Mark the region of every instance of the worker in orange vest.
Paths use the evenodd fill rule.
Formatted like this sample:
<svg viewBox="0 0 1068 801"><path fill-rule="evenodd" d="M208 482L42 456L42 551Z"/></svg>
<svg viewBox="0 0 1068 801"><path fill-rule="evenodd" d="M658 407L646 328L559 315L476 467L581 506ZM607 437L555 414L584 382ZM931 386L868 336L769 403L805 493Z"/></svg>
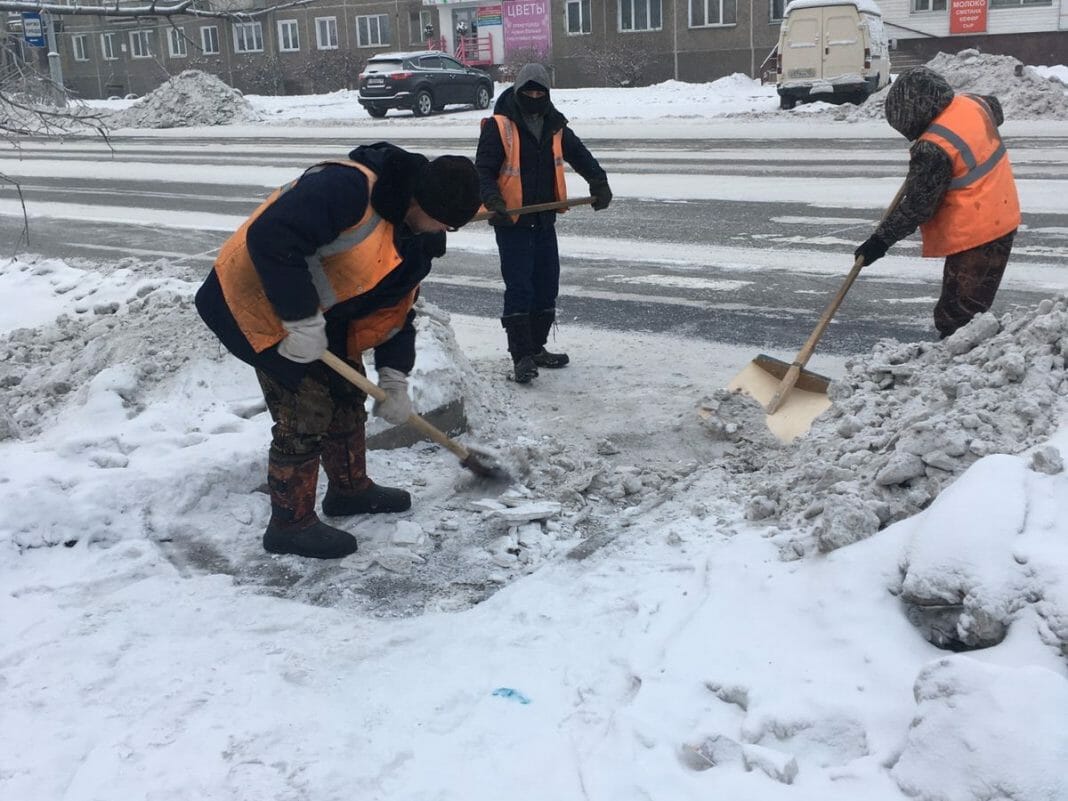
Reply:
<svg viewBox="0 0 1068 801"><path fill-rule="evenodd" d="M414 301L434 258L445 253L445 232L465 225L480 207L477 173L470 159L459 156L424 157L384 142L356 148L347 158L317 164L267 198L222 247L213 269L196 295L197 311L229 351L254 368L274 423L267 467L272 511L262 542L268 552L316 558L341 558L358 549L353 535L323 523L314 512L320 460L329 480L322 512L330 516L406 511L412 503L408 491L376 485L366 473L365 394L319 360L327 349L363 373L362 352L373 349L378 381L387 398L374 404L372 413L394 424L403 424L412 412L406 381L415 361Z"/></svg>
<svg viewBox="0 0 1068 801"><path fill-rule="evenodd" d="M885 108L888 123L911 142L909 170L901 202L854 253L867 266L883 256L891 245L921 228L924 256L945 257L942 291L934 311L934 324L943 339L968 323L973 317L990 309L995 298L1021 218L1017 191L1009 159L997 128L1005 120L997 97L956 94L943 77L926 67L918 67L897 78L886 95Z"/></svg>
<svg viewBox="0 0 1068 801"><path fill-rule="evenodd" d="M544 348L556 317L556 302L559 290L560 263L555 225L558 211L542 212L511 216L504 213L507 209L567 199L564 171L565 161L588 182L595 211L607 208L612 198L606 173L551 102L549 73L543 65L531 62L519 70L514 85L500 94L492 116L484 119L475 158L485 209L495 212L489 223L494 227L505 288L501 321L506 333L516 383L529 384L538 374L538 368L562 368L570 362L566 353L552 353Z"/></svg>

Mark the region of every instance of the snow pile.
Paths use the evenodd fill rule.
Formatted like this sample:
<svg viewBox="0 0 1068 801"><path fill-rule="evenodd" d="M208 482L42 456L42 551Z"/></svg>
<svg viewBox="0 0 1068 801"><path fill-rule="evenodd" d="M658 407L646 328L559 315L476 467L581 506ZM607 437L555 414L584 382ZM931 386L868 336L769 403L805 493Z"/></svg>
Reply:
<svg viewBox="0 0 1068 801"><path fill-rule="evenodd" d="M1017 668L988 665L966 657L948 657L929 664L918 676L913 690L919 708L910 728L904 750L890 772L906 797L920 801L980 801L998 799L1062 799L1068 796L1068 787L1063 768L1068 760L1068 731L1063 724L1063 712L1068 706L1068 683L1054 671L1036 665Z"/></svg>
<svg viewBox="0 0 1068 801"><path fill-rule="evenodd" d="M816 548L826 552L862 539L929 506L941 491L974 462L991 453L1018 453L1048 438L1054 429L1061 398L1068 392L1064 368L1068 342L1068 300L1046 300L1029 312L1005 315L1000 321L988 312L940 343L880 341L871 353L847 362L847 376L831 385L832 408L815 421L810 434L787 448L765 448L767 432L742 426L733 435L743 446L734 469L744 476L754 469L753 459L766 457L768 465L753 474L747 517L802 531L783 535L781 551L784 558L797 558ZM759 457L748 453L755 447L762 449Z"/></svg>
<svg viewBox="0 0 1068 801"><path fill-rule="evenodd" d="M1068 563L1068 542L1057 532L1068 478L1062 471L1051 476L1045 457L1057 450L1050 448L1035 452L1029 462L1017 456L995 455L979 460L922 515L908 523L912 536L902 556L900 578L889 587L903 602L909 619L937 646L954 650L991 647L1003 641L1014 621L1039 621L1038 626L1023 624L1038 631L1042 641L1068 655L1068 583L1064 579L1064 565Z"/></svg>
<svg viewBox="0 0 1068 801"><path fill-rule="evenodd" d="M186 70L162 85L129 108L115 113L106 120L111 128L167 128L208 125L220 125L257 120L257 115L248 101L239 93L214 76L199 70Z"/></svg>
<svg viewBox="0 0 1068 801"><path fill-rule="evenodd" d="M956 92L983 95L995 95L1002 106L1006 121L1025 119L1068 119L1068 88L1056 78L1044 76L1040 71L1025 66L1017 59L1011 56L984 54L974 49L966 49L956 54L940 53L925 65L944 77ZM832 110L836 118L848 121L885 118L884 105L889 86L870 96L861 106L845 105Z"/></svg>

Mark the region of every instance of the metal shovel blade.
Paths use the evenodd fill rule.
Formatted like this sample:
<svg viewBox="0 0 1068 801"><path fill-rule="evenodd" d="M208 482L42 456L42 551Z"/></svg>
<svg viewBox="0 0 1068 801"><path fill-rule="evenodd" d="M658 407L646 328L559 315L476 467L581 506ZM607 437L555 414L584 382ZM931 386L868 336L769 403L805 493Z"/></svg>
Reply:
<svg viewBox="0 0 1068 801"><path fill-rule="evenodd" d="M782 442L789 443L809 430L813 421L832 404L826 394L831 380L826 377L803 369L792 391L774 414L765 416L765 421L769 430ZM766 408L779 389L782 380L790 368L791 364L761 353L736 375L727 386L729 390L741 392L752 398Z"/></svg>

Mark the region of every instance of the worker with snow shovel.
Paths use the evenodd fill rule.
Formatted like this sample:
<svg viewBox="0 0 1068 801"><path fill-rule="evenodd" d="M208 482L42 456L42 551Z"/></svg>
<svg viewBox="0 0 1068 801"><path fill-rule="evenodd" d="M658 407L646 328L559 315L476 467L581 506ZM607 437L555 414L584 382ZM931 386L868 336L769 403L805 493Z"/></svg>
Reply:
<svg viewBox="0 0 1068 801"><path fill-rule="evenodd" d="M560 268L555 219L564 209L511 216L504 213L509 209L567 199L563 165L565 160L588 182L594 210L606 209L613 198L605 172L551 101L549 72L542 64L532 63L521 67L513 86L501 93L492 116L483 120L475 161L479 174L483 204L494 214L489 223L494 226L505 289L501 322L506 332L516 383L527 384L538 375L538 367L561 368L570 363L567 354L547 352L545 346L556 315Z"/></svg>
<svg viewBox="0 0 1068 801"><path fill-rule="evenodd" d="M891 245L921 228L924 256L945 257L942 292L934 311L934 322L941 337L947 337L992 306L1021 219L1017 191L1009 159L997 129L1004 116L997 97L956 94L943 77L924 66L901 75L886 94L885 107L887 122L911 142L910 163L902 199L870 237L854 253L867 266L883 256Z"/></svg>
<svg viewBox="0 0 1068 801"><path fill-rule="evenodd" d="M262 539L266 551L315 558L339 558L355 552L358 543L351 534L323 523L314 512L320 459L329 481L322 511L331 516L404 511L412 505L408 491L376 485L366 474L364 393L320 360L328 350L362 373L362 352L372 348L383 400L376 400L372 413L396 425L406 422L412 411L406 381L415 359L414 301L433 258L445 254L446 232L466 224L480 207L477 173L471 160L460 156L425 157L384 142L353 149L348 159L319 163L273 193L222 247L213 269L195 297L200 315L231 353L254 367L274 424L268 462L271 517Z"/></svg>

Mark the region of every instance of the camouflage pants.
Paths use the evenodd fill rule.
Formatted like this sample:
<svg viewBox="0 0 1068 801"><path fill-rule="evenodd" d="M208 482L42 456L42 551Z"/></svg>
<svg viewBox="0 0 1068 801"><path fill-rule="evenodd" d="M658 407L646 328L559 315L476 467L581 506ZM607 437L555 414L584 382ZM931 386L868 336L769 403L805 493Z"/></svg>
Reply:
<svg viewBox="0 0 1068 801"><path fill-rule="evenodd" d="M941 296L934 310L934 323L943 339L968 323L975 316L989 310L994 300L1010 254L1016 230L1002 237L980 246L948 256L945 261Z"/></svg>
<svg viewBox="0 0 1068 801"><path fill-rule="evenodd" d="M272 428L272 453L289 456L308 456L319 455L323 436L346 434L363 427L367 417L365 406L366 394L321 362L309 366L308 372L295 392L287 388L263 371L257 369L256 373L274 424ZM349 361L350 365L364 373L363 363Z"/></svg>

